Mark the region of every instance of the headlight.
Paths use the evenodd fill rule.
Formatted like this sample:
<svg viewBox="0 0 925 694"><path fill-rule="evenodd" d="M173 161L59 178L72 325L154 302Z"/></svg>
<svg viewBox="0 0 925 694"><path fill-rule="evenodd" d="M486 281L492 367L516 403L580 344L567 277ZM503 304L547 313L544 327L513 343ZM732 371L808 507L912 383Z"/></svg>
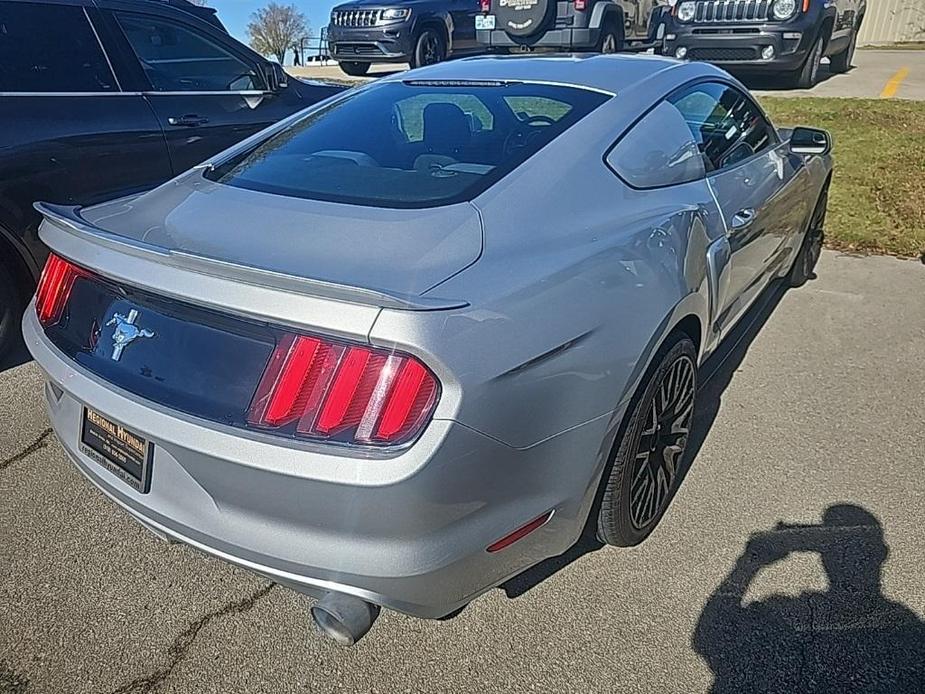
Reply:
<svg viewBox="0 0 925 694"><path fill-rule="evenodd" d="M796 0L776 0L773 5L772 14L773 18L779 20L783 20L788 18L793 15L796 9Z"/></svg>
<svg viewBox="0 0 925 694"><path fill-rule="evenodd" d="M686 0L679 5L677 15L679 20L683 22L689 22L694 18L696 9L696 3L690 0ZM796 0L789 0L792 2Z"/></svg>
<svg viewBox="0 0 925 694"><path fill-rule="evenodd" d="M380 18L380 22L388 22L405 20L409 17L411 12L410 8L390 8L382 11Z"/></svg>

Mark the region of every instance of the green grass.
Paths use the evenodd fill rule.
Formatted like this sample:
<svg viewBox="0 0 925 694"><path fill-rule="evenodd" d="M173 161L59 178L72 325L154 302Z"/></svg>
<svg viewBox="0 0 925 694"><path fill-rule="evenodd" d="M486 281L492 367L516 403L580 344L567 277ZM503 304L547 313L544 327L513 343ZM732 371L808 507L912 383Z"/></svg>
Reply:
<svg viewBox="0 0 925 694"><path fill-rule="evenodd" d="M843 250L885 253L901 256L917 256L925 252L925 102L895 100L769 97L760 100L777 126L807 125L826 129L833 135L835 167L830 193L826 229L828 246Z"/></svg>

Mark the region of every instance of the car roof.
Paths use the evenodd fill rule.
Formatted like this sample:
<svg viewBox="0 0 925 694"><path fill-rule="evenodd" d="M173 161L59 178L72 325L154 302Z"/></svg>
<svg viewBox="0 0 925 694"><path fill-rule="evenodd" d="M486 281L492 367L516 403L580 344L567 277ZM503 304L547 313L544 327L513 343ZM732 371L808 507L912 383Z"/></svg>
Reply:
<svg viewBox="0 0 925 694"><path fill-rule="evenodd" d="M544 55L480 56L445 62L384 78L389 81L420 80L509 80L557 83L617 93L667 70L676 73L678 83L702 76L728 77L725 72L707 63L690 63L659 56L640 54L548 54Z"/></svg>

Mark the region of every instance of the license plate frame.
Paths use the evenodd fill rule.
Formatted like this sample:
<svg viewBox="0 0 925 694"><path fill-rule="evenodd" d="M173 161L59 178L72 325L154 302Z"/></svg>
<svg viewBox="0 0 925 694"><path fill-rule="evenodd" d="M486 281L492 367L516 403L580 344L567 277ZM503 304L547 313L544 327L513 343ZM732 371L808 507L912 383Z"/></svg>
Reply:
<svg viewBox="0 0 925 694"><path fill-rule="evenodd" d="M86 406L82 408L79 447L82 453L118 477L137 492L145 494L150 491L151 476L154 454L154 445L144 437Z"/></svg>
<svg viewBox="0 0 925 694"><path fill-rule="evenodd" d="M476 30L494 30L496 27L496 19L495 15L476 15L475 20Z"/></svg>

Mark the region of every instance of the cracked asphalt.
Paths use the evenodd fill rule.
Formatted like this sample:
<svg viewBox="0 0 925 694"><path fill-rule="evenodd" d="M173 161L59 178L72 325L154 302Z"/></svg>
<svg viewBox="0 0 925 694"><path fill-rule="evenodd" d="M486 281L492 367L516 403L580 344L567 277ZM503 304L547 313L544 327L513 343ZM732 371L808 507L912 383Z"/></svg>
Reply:
<svg viewBox="0 0 925 694"><path fill-rule="evenodd" d="M354 649L343 649L314 636L308 618L309 599L180 545L161 543L116 508L73 470L47 425L38 370L29 362L0 371L0 690L3 694L266 692L704 692L925 692L924 484L925 334L925 266L885 257L857 258L825 251L816 281L778 297L769 295L726 351L699 393L693 462L665 519L647 543L632 549L577 547L481 597L452 620L424 622L386 611L370 634Z"/></svg>

